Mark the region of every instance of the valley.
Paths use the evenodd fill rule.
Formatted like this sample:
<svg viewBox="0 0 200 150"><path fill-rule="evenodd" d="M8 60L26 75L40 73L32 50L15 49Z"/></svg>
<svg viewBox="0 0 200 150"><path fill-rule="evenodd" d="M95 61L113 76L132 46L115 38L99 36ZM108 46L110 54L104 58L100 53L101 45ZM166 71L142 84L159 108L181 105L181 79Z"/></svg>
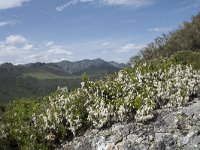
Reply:
<svg viewBox="0 0 200 150"><path fill-rule="evenodd" d="M0 69L0 102L9 102L19 98L24 98L28 97L37 98L47 95L56 90L58 86L64 87L68 87L70 90L75 88L80 87L80 83L82 78L82 74L86 73L92 81L100 78L102 76L107 74L111 74L117 72L126 66L125 64L121 64L114 62L107 62L101 59L95 59L93 60L84 60L75 62L63 61L55 63L43 63L39 62L35 63L19 65L15 65L8 63L1 64Z"/></svg>

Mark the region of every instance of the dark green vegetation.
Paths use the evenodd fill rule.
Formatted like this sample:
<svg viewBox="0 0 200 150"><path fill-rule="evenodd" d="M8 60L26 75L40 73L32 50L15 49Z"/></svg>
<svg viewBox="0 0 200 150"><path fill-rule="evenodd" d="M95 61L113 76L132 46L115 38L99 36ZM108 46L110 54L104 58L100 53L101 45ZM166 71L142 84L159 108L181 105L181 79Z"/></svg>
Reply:
<svg viewBox="0 0 200 150"><path fill-rule="evenodd" d="M95 81L91 81L87 76L83 75L83 81L80 88L76 88L68 92L60 90L48 96L36 101L30 98L14 101L7 106L1 105L2 111L4 113L0 122L0 145L4 150L9 148L6 146L16 147L23 150L48 149L53 149L64 141L81 134L89 128L101 128L108 127L116 122L129 121L134 121L143 122L147 116L153 117L155 109L166 107L174 107L186 105L192 98L200 94L200 51L200 38L198 38L200 29L200 15L196 15L193 19L191 23L186 23L177 30L166 36L160 37L146 47L139 55L132 58L130 62L134 67L121 70L118 74L110 75ZM75 79L80 78L80 74L84 72L96 76L95 68L100 68L97 70L103 72L101 68L105 67L113 71L111 65L101 63L95 67L93 66L84 68L79 62L74 65L69 62L63 62L55 65L47 65L39 63L35 64L30 64L26 66L21 66L17 69L13 65L7 64L2 65L5 73L9 74L11 68L13 73L10 78L18 77L29 80L34 80L30 82L36 84L45 80L52 80L56 79L58 83L58 79L62 81L66 78ZM61 70L65 70L65 75L63 75ZM6 79L7 75L0 74ZM98 60L96 64L103 61ZM82 68L82 70L77 71L78 68ZM26 69L31 67L35 69ZM91 62L87 60L87 64ZM59 84L62 86L61 81Z"/></svg>
<svg viewBox="0 0 200 150"><path fill-rule="evenodd" d="M47 63L49 64L41 63L37 63L22 65L18 65L16 66L9 63L2 64L0 67L0 102L6 102L11 101L18 98L29 97L39 97L47 95L56 90L58 86L62 87L66 86L70 89L76 88L80 86L81 76L84 72L88 74L92 79L96 79L100 78L104 74L108 74L116 72L126 65L121 64L117 64L117 62L114 66L111 62L107 62L100 59L94 60L86 60L75 62L64 61L56 63Z"/></svg>
<svg viewBox="0 0 200 150"><path fill-rule="evenodd" d="M130 59L129 63L133 65L139 62L148 60L157 59L169 58L172 55L180 51L185 51L200 52L200 13L197 15L192 17L192 21L190 22L184 22L178 29L167 34L163 34L162 36L158 37L152 42L147 45L144 49L142 49L138 55L134 56ZM187 59L189 60L192 57L197 58L199 58L194 56L194 55ZM196 59L196 61L198 61L199 62L200 61Z"/></svg>

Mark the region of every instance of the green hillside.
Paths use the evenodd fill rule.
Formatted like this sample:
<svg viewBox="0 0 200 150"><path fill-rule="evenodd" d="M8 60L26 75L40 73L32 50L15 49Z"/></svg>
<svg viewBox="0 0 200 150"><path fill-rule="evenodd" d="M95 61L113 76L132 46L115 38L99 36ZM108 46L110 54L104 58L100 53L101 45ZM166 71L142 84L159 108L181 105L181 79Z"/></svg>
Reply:
<svg viewBox="0 0 200 150"><path fill-rule="evenodd" d="M52 92L56 91L58 86L64 87L68 86L66 87L71 90L75 88L80 87L81 78L82 74L87 73L89 77L93 80L98 79L103 75L117 72L121 68L118 68L100 59L94 60L86 60L75 62L70 62L46 63L48 64L42 63L35 63L23 65L14 65L7 63L0 65L0 102L8 102L18 98L24 98L28 97L37 98L50 94ZM82 66L82 69L77 67ZM70 72L74 70L73 69L77 72Z"/></svg>

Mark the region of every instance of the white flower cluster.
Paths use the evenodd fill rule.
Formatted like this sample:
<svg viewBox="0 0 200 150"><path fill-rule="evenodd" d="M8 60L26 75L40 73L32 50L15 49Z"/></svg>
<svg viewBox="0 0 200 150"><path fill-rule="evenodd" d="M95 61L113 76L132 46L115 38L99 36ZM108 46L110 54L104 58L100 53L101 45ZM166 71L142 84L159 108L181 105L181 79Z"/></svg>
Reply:
<svg viewBox="0 0 200 150"><path fill-rule="evenodd" d="M140 65L135 68L123 70L118 73L117 77L105 81L101 80L97 82L90 81L86 84L82 84L82 88L87 96L87 101L86 99L87 106L88 118L92 123L95 127L102 127L107 124L111 122L115 122L127 120L131 118L135 117L136 121L144 120L143 118L148 115L153 116L153 112L156 108L169 107L174 107L181 106L187 103L192 95L199 94L200 90L200 72L192 69L192 67L190 66L167 64L164 61L161 65L145 64ZM136 114L133 114L135 110Z"/></svg>
<svg viewBox="0 0 200 150"><path fill-rule="evenodd" d="M84 91L84 96L85 94L87 98L86 101L86 107L88 114L88 119L94 127L100 128L111 123L121 121L127 120L132 113L133 111L134 106L133 105L133 101L130 100L131 99L133 100L134 96L135 95L128 95L130 94L124 87L124 86L123 82L119 82L119 80L118 76L114 77L110 77L109 76L107 80L100 80L95 82L91 81L89 81L85 84L81 84L83 85L81 89Z"/></svg>
<svg viewBox="0 0 200 150"><path fill-rule="evenodd" d="M137 111L135 118L137 120L142 120L142 116L143 117L153 112L154 109L160 107L160 108L165 107L174 107L181 106L187 103L192 95L198 95L200 91L200 71L193 70L191 66L175 65L171 65L166 68L161 65L160 68L150 68L155 66L148 65L146 64L142 64L144 65L139 67L129 76L125 78L129 78L133 82L128 81L126 87L131 87L136 89L136 98L139 96L142 100L142 105ZM128 74L128 72L124 72L124 74ZM134 96L134 93L130 94Z"/></svg>
<svg viewBox="0 0 200 150"><path fill-rule="evenodd" d="M46 133L45 136L46 140L53 141L64 129L64 134L70 132L76 135L76 132L83 126L87 125L99 128L109 125L115 122L124 121L135 118L136 121L142 121L153 117L153 112L156 108L169 107L176 107L181 106L187 103L192 95L199 94L200 92L200 72L192 69L190 66L167 64L164 62L158 65L152 64L144 64L131 68L122 70L118 74L96 81L90 81L88 80L81 83L82 87L72 92L60 91L57 95L49 97L48 103L46 104L45 111L43 111L38 114L33 114L34 127L40 132Z"/></svg>
<svg viewBox="0 0 200 150"><path fill-rule="evenodd" d="M66 136L68 131L72 132L75 136L77 130L82 126L83 110L84 105L82 97L82 95L80 95L80 89L77 90L77 91L70 93L61 90L58 94L54 96L50 96L48 101L47 102L45 110L43 112L39 114L35 114L35 112L32 116L33 118L32 120L35 128L37 128L39 132L45 133L45 136L46 140L53 141L56 137L56 135L60 135L62 131Z"/></svg>
<svg viewBox="0 0 200 150"><path fill-rule="evenodd" d="M5 127L5 125L0 125L0 139L6 138L7 137L7 133L3 130Z"/></svg>

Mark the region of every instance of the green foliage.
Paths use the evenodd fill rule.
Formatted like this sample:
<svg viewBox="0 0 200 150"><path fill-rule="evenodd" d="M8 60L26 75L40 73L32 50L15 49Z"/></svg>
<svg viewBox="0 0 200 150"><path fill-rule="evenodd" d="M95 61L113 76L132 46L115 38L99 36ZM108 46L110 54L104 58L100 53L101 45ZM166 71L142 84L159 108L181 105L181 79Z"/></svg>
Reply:
<svg viewBox="0 0 200 150"><path fill-rule="evenodd" d="M60 86L66 86L72 89L79 87L79 85L81 81L81 77L79 76L69 77L65 77L61 76L60 78L56 77L57 78L47 78L49 77L43 79L39 79L28 76L21 76L23 75L12 77L8 74L4 73L0 70L0 74L5 74L6 77L0 77L1 82L0 87L0 102L4 100L5 101L11 101L17 98L22 98L26 97L31 98L29 97L37 98L43 96L49 95L52 92L56 91L57 87ZM10 71L12 75L12 70L10 70Z"/></svg>
<svg viewBox="0 0 200 150"><path fill-rule="evenodd" d="M188 64L188 65L192 65L193 69L200 69L200 52L183 51L182 51L181 51L177 53L170 58L172 59L178 63L181 63L185 65Z"/></svg>
<svg viewBox="0 0 200 150"><path fill-rule="evenodd" d="M30 127L33 111L34 113L37 108L37 102L27 99L23 99L25 100L17 100L7 106L7 110L3 115L2 122L5 124L1 124L1 131L3 128L3 133L5 133L5 135L1 135L4 143L7 144L13 145L14 146L16 145L22 148L23 149L29 149L29 147L33 147L29 144L31 144L32 140L30 137L31 134L34 134L35 131L32 130L31 125Z"/></svg>
<svg viewBox="0 0 200 150"><path fill-rule="evenodd" d="M137 96L134 101L134 106L136 110L137 108L137 110L141 108L142 107L143 101L142 97Z"/></svg>
<svg viewBox="0 0 200 150"><path fill-rule="evenodd" d="M121 71L117 74L106 76L99 80L95 81L91 81L85 73L82 78L81 88L78 88L70 92L61 88L58 91L47 97L44 97L42 101L38 102L30 100L19 100L12 103L8 106L1 122L0 135L1 142L15 145L22 149L27 149L31 150L38 149L53 149L63 141L81 134L91 127L100 129L111 125L116 122L129 121L145 121L145 116L149 115L153 116L155 109L165 107L175 107L185 105L189 101L191 96L200 93L200 72L187 65L186 63L190 62L190 59L180 59L187 54L178 54L172 58L165 60L152 60L145 63L136 64L133 68L127 68Z"/></svg>
<svg viewBox="0 0 200 150"><path fill-rule="evenodd" d="M200 48L200 33L199 35L200 29L200 13L193 17L191 22L186 22L181 25L177 30L167 33L169 34L164 34L161 36L157 37L154 41L150 43L140 51L138 55L132 57L129 62L130 65L134 65L137 63L142 62L148 60L167 58L168 58L173 55L180 51L185 50L195 52L199 52Z"/></svg>

